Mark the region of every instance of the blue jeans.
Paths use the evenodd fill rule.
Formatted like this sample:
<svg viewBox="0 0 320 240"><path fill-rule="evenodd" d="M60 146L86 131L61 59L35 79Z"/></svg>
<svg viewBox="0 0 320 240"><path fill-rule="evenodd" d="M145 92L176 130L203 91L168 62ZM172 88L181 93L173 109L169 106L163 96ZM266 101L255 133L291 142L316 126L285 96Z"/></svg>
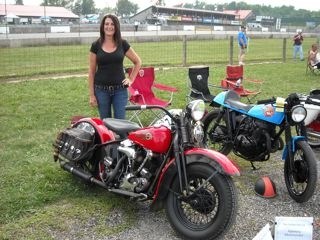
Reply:
<svg viewBox="0 0 320 240"><path fill-rule="evenodd" d="M304 59L302 45L294 45L293 59L295 60L296 58L297 53L299 53L300 57L300 60L303 60Z"/></svg>
<svg viewBox="0 0 320 240"><path fill-rule="evenodd" d="M95 95L97 100L100 119L108 118L115 117L113 118L121 119L125 119L126 116L125 107L127 105L128 99L128 93L126 88L122 88L114 90L110 90L104 89L98 86L95 86ZM113 116L112 115L112 109L113 111Z"/></svg>

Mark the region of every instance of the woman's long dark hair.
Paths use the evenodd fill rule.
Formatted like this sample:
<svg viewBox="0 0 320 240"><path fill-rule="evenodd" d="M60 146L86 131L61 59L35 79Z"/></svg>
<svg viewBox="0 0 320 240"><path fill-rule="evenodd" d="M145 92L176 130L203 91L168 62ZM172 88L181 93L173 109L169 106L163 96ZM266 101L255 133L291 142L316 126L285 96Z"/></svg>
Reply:
<svg viewBox="0 0 320 240"><path fill-rule="evenodd" d="M114 24L115 30L114 36L113 37L116 44L118 46L120 45L122 40L120 28L120 23L118 17L113 14L106 14L102 19L100 25L100 39L99 39L101 43L105 40L104 24L106 19L109 18L111 19Z"/></svg>

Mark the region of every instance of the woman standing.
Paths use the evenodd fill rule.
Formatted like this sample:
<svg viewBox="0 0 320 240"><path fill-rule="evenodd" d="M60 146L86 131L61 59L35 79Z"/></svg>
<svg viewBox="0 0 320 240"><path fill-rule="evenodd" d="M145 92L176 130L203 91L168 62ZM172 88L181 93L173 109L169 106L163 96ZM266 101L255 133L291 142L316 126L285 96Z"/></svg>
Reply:
<svg viewBox="0 0 320 240"><path fill-rule="evenodd" d="M90 50L90 55L89 60L90 64L89 69L89 83L90 105L93 106L98 106L99 114L101 119L113 117L120 119L125 119L125 106L127 105L128 97L127 87L131 85L136 77L141 66L141 62L140 58L126 40L122 39L120 29L120 23L117 17L112 14L107 14L102 18L100 26L100 36L98 40L92 43ZM134 65L131 75L127 78L124 72L124 67L123 65L124 57L127 57Z"/></svg>

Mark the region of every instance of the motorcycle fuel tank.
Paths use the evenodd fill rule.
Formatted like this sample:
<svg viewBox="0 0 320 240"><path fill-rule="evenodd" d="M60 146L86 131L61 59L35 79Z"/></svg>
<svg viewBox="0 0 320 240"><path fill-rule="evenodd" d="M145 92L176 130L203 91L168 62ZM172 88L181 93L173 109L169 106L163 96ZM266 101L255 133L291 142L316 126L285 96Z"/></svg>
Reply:
<svg viewBox="0 0 320 240"><path fill-rule="evenodd" d="M171 142L172 137L171 134L171 130L164 126L155 127L153 126L154 127L149 127L143 128L133 132L128 135L128 139L142 146L147 149L154 151L154 152L163 153L167 152Z"/></svg>
<svg viewBox="0 0 320 240"><path fill-rule="evenodd" d="M256 105L251 108L248 112L247 114L252 117L262 120L278 125L283 121L284 117L284 111L277 111L277 108L274 106L270 104L265 105L261 104L263 105Z"/></svg>

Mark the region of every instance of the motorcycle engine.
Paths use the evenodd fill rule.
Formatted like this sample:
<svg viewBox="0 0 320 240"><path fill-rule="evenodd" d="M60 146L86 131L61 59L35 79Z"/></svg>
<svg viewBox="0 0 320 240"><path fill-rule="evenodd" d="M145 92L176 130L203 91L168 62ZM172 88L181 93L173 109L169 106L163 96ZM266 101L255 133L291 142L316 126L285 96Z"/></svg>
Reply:
<svg viewBox="0 0 320 240"><path fill-rule="evenodd" d="M234 150L235 154L247 160L252 161L264 161L268 160L270 156L270 152L272 151L271 146L271 141L272 137L275 133L275 126L267 123L263 121L256 120L246 116L242 116L237 119L237 121L239 124L238 133L235 139L234 146Z"/></svg>
<svg viewBox="0 0 320 240"><path fill-rule="evenodd" d="M135 145L129 140L125 140L120 143L113 145L112 148L110 144L104 148L104 157L102 167L100 167L100 178L106 183L114 187L133 192L138 193L144 192L148 188L156 170L159 166L159 155Z"/></svg>

